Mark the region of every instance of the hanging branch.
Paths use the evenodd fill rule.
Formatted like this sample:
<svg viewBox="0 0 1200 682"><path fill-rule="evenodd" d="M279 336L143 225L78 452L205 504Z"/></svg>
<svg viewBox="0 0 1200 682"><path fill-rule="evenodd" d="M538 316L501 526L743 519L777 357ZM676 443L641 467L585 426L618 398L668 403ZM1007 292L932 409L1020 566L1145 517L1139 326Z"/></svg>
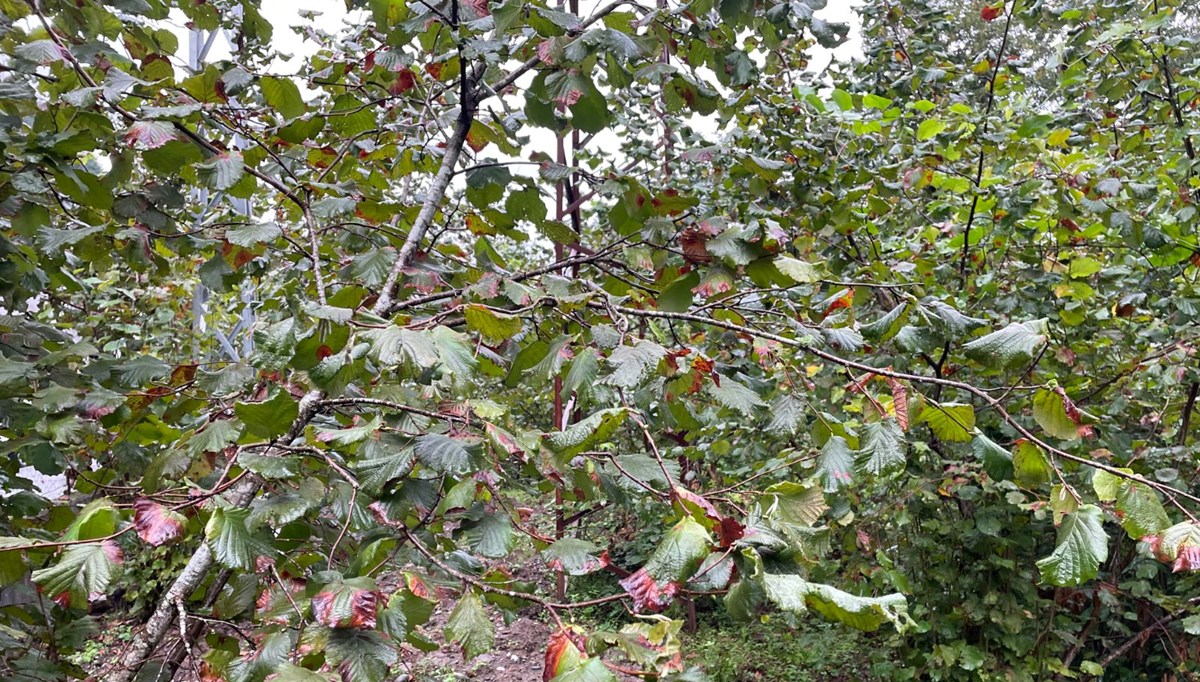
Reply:
<svg viewBox="0 0 1200 682"><path fill-rule="evenodd" d="M992 409L1022 437L1031 443L1060 458L1106 472L1117 477L1142 483L1157 490L1190 518L1195 519L1194 515L1177 501L1177 497L1200 505L1200 497L1112 466L1067 452L1048 443L1033 433L1007 411L1002 402L987 391L967 383L944 378L919 375L872 366L827 352L802 341L758 329L684 312L676 313L657 310L645 310L613 305L606 302L589 301L590 307L636 317L680 320L725 329L749 336L773 341L799 350L836 365L859 371L916 383L953 388L973 395Z"/></svg>
<svg viewBox="0 0 1200 682"><path fill-rule="evenodd" d="M1007 46L1012 22L1019 0L1013 0L1006 18L1004 32L989 83L987 104L982 117L979 137L979 151L975 176L973 180L975 190L964 232L964 240L959 270L960 277L965 291L967 283L967 270L970 258L970 239L972 227L977 212L984 169L986 138L989 127L991 113L994 106L996 83Z"/></svg>

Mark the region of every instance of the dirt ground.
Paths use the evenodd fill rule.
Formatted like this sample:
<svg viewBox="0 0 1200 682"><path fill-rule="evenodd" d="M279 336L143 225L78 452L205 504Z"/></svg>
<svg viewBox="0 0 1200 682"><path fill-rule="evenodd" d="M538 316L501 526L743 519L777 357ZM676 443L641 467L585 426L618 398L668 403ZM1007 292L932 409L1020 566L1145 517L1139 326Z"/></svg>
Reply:
<svg viewBox="0 0 1200 682"><path fill-rule="evenodd" d="M408 676L401 676L395 682L449 682L457 680L475 680L479 682L536 682L542 679L544 663L544 652L551 633L549 626L524 615L506 626L498 618L494 650L465 662L457 645L445 643L442 630L455 601L451 600L440 603L430 622L423 629L433 640L443 644L437 652L425 653L406 648L402 660Z"/></svg>

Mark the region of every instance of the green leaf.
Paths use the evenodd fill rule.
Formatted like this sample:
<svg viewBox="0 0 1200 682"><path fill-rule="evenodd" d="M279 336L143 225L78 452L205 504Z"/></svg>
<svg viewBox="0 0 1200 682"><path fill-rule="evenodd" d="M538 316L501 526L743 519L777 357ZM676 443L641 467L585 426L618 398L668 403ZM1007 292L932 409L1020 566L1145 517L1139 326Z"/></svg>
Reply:
<svg viewBox="0 0 1200 682"><path fill-rule="evenodd" d="M845 592L828 585L808 582L798 575L783 575L763 574L762 579L766 598L783 610L803 615L810 607L829 619L837 621L863 631L874 631L884 624L890 623L900 632L905 631L911 623L907 610L907 602L902 594L893 594L880 597L862 597Z"/></svg>
<svg viewBox="0 0 1200 682"><path fill-rule="evenodd" d="M248 509L217 508L212 514L205 527L205 535L211 549L218 562L230 569L254 570L258 551L256 544L252 539L246 523L250 513Z"/></svg>
<svg viewBox="0 0 1200 682"><path fill-rule="evenodd" d="M286 434L299 415L299 405L286 390L281 389L270 399L259 403L237 402L234 409L236 415L244 423L244 431L250 435L269 440Z"/></svg>
<svg viewBox="0 0 1200 682"><path fill-rule="evenodd" d="M663 461L668 476L664 476L663 468L655 458L644 454L630 454L617 457L611 469L607 464L605 469L610 471L611 475L618 476L616 484L626 490L640 495L646 492L642 484L658 488L670 489L677 483L680 471L678 463L668 460Z"/></svg>
<svg viewBox="0 0 1200 682"><path fill-rule="evenodd" d="M291 79L274 77L263 77L260 82L265 102L280 113L286 121L297 118L306 112L306 107L298 87Z"/></svg>
<svg viewBox="0 0 1200 682"><path fill-rule="evenodd" d="M864 471L877 475L885 474L903 467L905 463L905 448L906 444L904 434L896 420L889 418L885 418L878 421L865 423L862 428L861 447L857 456L857 466Z"/></svg>
<svg viewBox="0 0 1200 682"><path fill-rule="evenodd" d="M769 487L758 500L758 505L763 516L770 520L801 527L813 527L827 508L822 490L818 486L791 482L782 482Z"/></svg>
<svg viewBox="0 0 1200 682"><path fill-rule="evenodd" d="M40 65L47 65L64 61L67 53L65 48L61 48L54 40L47 39L33 41L19 45L13 50L14 54L30 62Z"/></svg>
<svg viewBox="0 0 1200 682"><path fill-rule="evenodd" d="M715 381L707 386L707 390L719 403L728 408L739 412L748 417L753 417L757 408L766 405L757 393L745 385L727 377L721 376L719 383Z"/></svg>
<svg viewBox="0 0 1200 682"><path fill-rule="evenodd" d="M226 230L225 237L232 244L248 248L259 244L272 242L282 236L283 232L279 225L269 222L264 223L255 223L234 227Z"/></svg>
<svg viewBox="0 0 1200 682"><path fill-rule="evenodd" d="M434 470L458 476L468 473L475 469L472 451L478 449L478 444L470 444L462 439L431 433L419 437L415 440L413 451L421 462Z"/></svg>
<svg viewBox="0 0 1200 682"><path fill-rule="evenodd" d="M665 312L684 312L690 308L694 299L693 289L700 283L700 276L697 271L693 271L675 280L664 288L658 299L658 308Z"/></svg>
<svg viewBox="0 0 1200 682"><path fill-rule="evenodd" d="M830 437L822 448L817 461L816 476L823 483L825 492L835 492L842 487L852 482L852 470L854 466L854 454L845 438L836 435Z"/></svg>
<svg viewBox="0 0 1200 682"><path fill-rule="evenodd" d="M1092 481L1094 490L1099 501L1104 502L1112 502L1116 500L1121 488L1125 484L1128 479L1122 477L1103 470L1096 470L1093 475ZM1129 474L1134 474L1131 469L1124 468L1120 470Z"/></svg>
<svg viewBox="0 0 1200 682"><path fill-rule="evenodd" d="M586 418L568 426L565 430L546 434L545 441L548 447L566 457L578 454L610 439L621 426L628 414L626 408L610 408L591 414Z"/></svg>
<svg viewBox="0 0 1200 682"><path fill-rule="evenodd" d="M172 366L153 356L139 356L126 362L117 368L122 382L127 385L136 387L145 385L146 383L166 377L172 371Z"/></svg>
<svg viewBox="0 0 1200 682"><path fill-rule="evenodd" d="M919 421L927 424L936 437L943 441L956 442L967 442L971 440L975 427L975 415L973 407L969 404L949 403L938 404L930 400L924 403L919 416Z"/></svg>
<svg viewBox="0 0 1200 682"><path fill-rule="evenodd" d="M1171 525L1170 520L1156 492L1146 484L1124 479L1116 497L1116 508L1122 526L1131 539L1139 540L1148 535L1160 533Z"/></svg>
<svg viewBox="0 0 1200 682"><path fill-rule="evenodd" d="M188 452L194 456L210 452L219 452L237 441L242 429L242 424L236 420L229 419L211 422L188 440L186 445Z"/></svg>
<svg viewBox="0 0 1200 682"><path fill-rule="evenodd" d="M464 311L464 316L468 327L477 332L488 342L495 344L511 339L522 331L523 325L521 318L496 311L482 305L467 305Z"/></svg>
<svg viewBox="0 0 1200 682"><path fill-rule="evenodd" d="M399 657L391 643L378 631L354 628L334 628L326 630L329 639L326 648L326 660L340 672L342 681L365 682L382 682L387 679L389 668L397 662Z"/></svg>
<svg viewBox="0 0 1200 682"><path fill-rule="evenodd" d="M1075 512L1067 515L1059 529L1057 546L1051 555L1036 562L1043 582L1058 586L1077 586L1097 576L1100 564L1108 557L1108 535L1104 532L1102 511L1094 505L1083 505Z"/></svg>
<svg viewBox="0 0 1200 682"><path fill-rule="evenodd" d="M821 274L818 265L813 264L786 256L777 256L774 262L777 269L796 283L814 283L821 281Z"/></svg>
<svg viewBox="0 0 1200 682"><path fill-rule="evenodd" d="M102 498L91 501L81 509L63 534L64 541L90 540L110 536L115 532L118 519L117 511L112 501L107 498Z"/></svg>
<svg viewBox="0 0 1200 682"><path fill-rule="evenodd" d="M474 374L478 365L474 352L466 336L447 327L439 325L431 330L428 335L436 350L442 368L460 378L465 378Z"/></svg>
<svg viewBox="0 0 1200 682"><path fill-rule="evenodd" d="M604 664L603 660L597 657L592 657L585 660L578 666L564 671L552 678L551 682L617 682L617 677Z"/></svg>
<svg viewBox="0 0 1200 682"><path fill-rule="evenodd" d="M972 443L972 450L976 459L980 461L988 475L995 480L1009 480L1014 476L1013 455L1002 447L981 433L977 433Z"/></svg>
<svg viewBox="0 0 1200 682"><path fill-rule="evenodd" d="M591 542L576 538L566 537L556 541L540 553L549 569L556 571L560 570L574 576L584 575L603 568L608 561L602 557L599 548Z"/></svg>
<svg viewBox="0 0 1200 682"><path fill-rule="evenodd" d="M1036 422L1050 435L1056 438L1067 440L1079 438L1078 427L1083 421L1083 414L1066 395L1052 389L1041 389L1033 395L1033 416Z"/></svg>
<svg viewBox="0 0 1200 682"><path fill-rule="evenodd" d="M322 673L314 672L291 663L284 662L279 665L275 672L271 675L272 682L337 682L340 678L336 677L334 673Z"/></svg>
<svg viewBox="0 0 1200 682"><path fill-rule="evenodd" d="M905 302L896 306L881 318L869 324L861 326L859 330L863 337L877 343L883 343L893 338L908 321L911 309L909 304Z"/></svg>
<svg viewBox="0 0 1200 682"><path fill-rule="evenodd" d="M494 627L483 606L482 602L474 592L464 594L449 616L445 631L446 639L461 644L465 658L470 659L487 652L492 648L494 641Z"/></svg>
<svg viewBox="0 0 1200 682"><path fill-rule="evenodd" d="M1002 329L968 343L963 347L968 356L984 365L1001 368L1008 368L1018 365L1030 363L1048 342L1048 325L1045 319L1019 323L1012 323Z"/></svg>
<svg viewBox="0 0 1200 682"><path fill-rule="evenodd" d="M254 367L268 371L277 371L287 367L295 353L296 349L295 321L290 317L263 329L256 330L253 335L255 348L255 353L251 361Z"/></svg>
<svg viewBox="0 0 1200 682"><path fill-rule="evenodd" d="M931 119L924 120L919 126L917 132L917 136L918 140L925 141L932 139L945 130L947 126L946 122L939 119Z"/></svg>
<svg viewBox="0 0 1200 682"><path fill-rule="evenodd" d="M360 442L374 435L382 425L382 419L377 415L368 421L363 422L356 426L341 429L321 430L317 431L317 439L322 442L329 443L336 446L345 446Z"/></svg>
<svg viewBox="0 0 1200 682"><path fill-rule="evenodd" d="M35 368L36 364L10 360L4 356L0 356L0 386L12 383L20 382L25 380Z"/></svg>
<svg viewBox="0 0 1200 682"><path fill-rule="evenodd" d="M771 418L765 430L771 434L786 435L791 436L796 434L801 426L805 424L804 413L805 404L788 392L777 396L770 404L769 412Z"/></svg>
<svg viewBox="0 0 1200 682"><path fill-rule="evenodd" d="M380 363L386 366L394 366L408 362L419 369L427 369L436 366L440 359L437 346L430 333L392 325L382 329L371 329L362 336L370 343Z"/></svg>
<svg viewBox="0 0 1200 682"><path fill-rule="evenodd" d="M602 379L602 383L625 389L634 388L644 380L667 354L667 350L655 342L644 340L637 340L634 345L622 345L615 348L606 360L614 368L612 373Z"/></svg>
<svg viewBox="0 0 1200 682"><path fill-rule="evenodd" d="M57 600L68 599L72 605L79 606L86 604L91 595L105 595L120 572L122 553L118 546L110 541L73 545L66 548L54 566L33 571L32 580L39 585L44 593Z"/></svg>
<svg viewBox="0 0 1200 682"><path fill-rule="evenodd" d="M238 152L224 152L215 155L207 161L196 165L200 177L209 187L219 190L226 190L234 186L242 177L244 170L244 166L242 154Z"/></svg>
<svg viewBox="0 0 1200 682"><path fill-rule="evenodd" d="M299 474L302 461L301 457L283 455L269 454L261 452L241 452L238 457L238 464L245 469L268 479L282 479L293 478Z"/></svg>
<svg viewBox="0 0 1200 682"><path fill-rule="evenodd" d="M1021 487L1034 488L1046 483L1051 479L1052 469L1049 461L1040 447L1028 441L1020 441L1015 446L1012 460L1014 481Z"/></svg>
<svg viewBox="0 0 1200 682"><path fill-rule="evenodd" d="M354 467L361 485L369 491L379 491L391 481L406 475L411 471L414 460L413 449L385 435L377 441L369 441L360 448L359 454L361 458L355 462Z"/></svg>
<svg viewBox="0 0 1200 682"><path fill-rule="evenodd" d="M468 541L475 552L482 556L490 558L501 558L507 556L512 550L515 545L516 539L510 518L506 514L500 513L491 513L486 515L475 524L465 529Z"/></svg>

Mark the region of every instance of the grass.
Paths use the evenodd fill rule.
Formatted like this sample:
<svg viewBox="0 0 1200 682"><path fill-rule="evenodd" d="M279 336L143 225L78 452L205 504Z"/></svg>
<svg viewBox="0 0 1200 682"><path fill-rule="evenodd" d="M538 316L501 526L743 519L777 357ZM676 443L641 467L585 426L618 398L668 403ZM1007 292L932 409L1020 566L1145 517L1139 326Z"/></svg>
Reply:
<svg viewBox="0 0 1200 682"><path fill-rule="evenodd" d="M684 665L702 669L710 682L873 682L878 679L870 674L870 662L878 657L869 655L870 648L875 646L868 636L847 627L829 623L814 615L808 618L792 619L786 616L771 616L755 622L738 622L729 617L720 603L710 599L698 602L697 633L682 633ZM619 604L606 604L577 611L574 615L590 628L618 629L631 618ZM571 580L569 593L572 600L584 600L611 593L616 583L610 576L594 574ZM684 614L668 611L667 615L681 619Z"/></svg>
<svg viewBox="0 0 1200 682"><path fill-rule="evenodd" d="M861 648L870 644L854 631L813 619L802 620L794 627L781 618L772 618L764 622L742 623L733 621L721 612L701 615L695 635L684 635L684 659L686 664L698 666L706 672L712 682L815 682L868 681L873 679L867 668L868 657L862 654Z"/></svg>

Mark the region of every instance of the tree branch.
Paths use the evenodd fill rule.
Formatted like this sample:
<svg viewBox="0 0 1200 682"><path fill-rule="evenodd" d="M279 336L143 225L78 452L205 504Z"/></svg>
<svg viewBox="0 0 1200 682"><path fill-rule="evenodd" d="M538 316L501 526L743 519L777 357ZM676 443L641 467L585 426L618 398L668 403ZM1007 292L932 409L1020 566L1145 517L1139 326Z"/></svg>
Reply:
<svg viewBox="0 0 1200 682"><path fill-rule="evenodd" d="M986 136L990 121L989 117L994 105L996 83L1008 41L1012 22L1019 0L1012 0L1006 22L1001 44L996 59L989 84L987 104L982 119L981 131L979 137L980 146L974 185L975 191L964 233L964 241L959 270L964 289L966 289L967 277L966 273L970 257L970 234L977 211L984 167Z"/></svg>
<svg viewBox="0 0 1200 682"><path fill-rule="evenodd" d="M1200 505L1200 497L1103 463L1094 461L1062 450L1047 443L1028 430L1022 423L1011 415L999 400L993 397L985 390L963 382L937 377L924 376L875 367L830 353L793 338L715 319L687 313L677 313L654 310L643 310L611 305L606 302L590 301L588 306L637 317L681 320L725 329L749 336L775 341L783 345L799 349L814 356L843 367L920 384L927 384L957 389L978 397L991 408L1023 438L1057 457L1112 474L1118 477L1143 483L1161 492L1187 515L1194 518L1190 512L1179 504L1175 497L1180 497Z"/></svg>

